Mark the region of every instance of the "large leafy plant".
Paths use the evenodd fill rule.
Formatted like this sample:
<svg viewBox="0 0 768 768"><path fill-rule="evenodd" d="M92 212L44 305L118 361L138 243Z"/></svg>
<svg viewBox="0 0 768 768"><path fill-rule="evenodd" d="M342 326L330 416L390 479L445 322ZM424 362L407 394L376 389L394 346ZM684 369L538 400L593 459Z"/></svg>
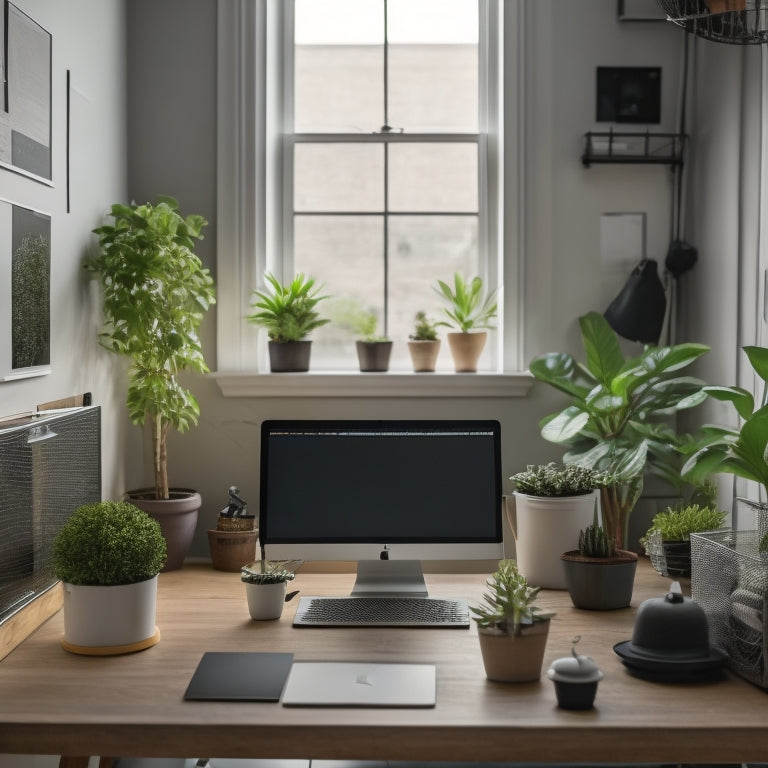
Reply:
<svg viewBox="0 0 768 768"><path fill-rule="evenodd" d="M466 333L473 329L494 328L493 324L497 314L497 304L494 291L485 294L482 279L477 275L467 282L458 271L454 275L453 287L441 280L437 281L436 291L448 304L442 308L449 321L440 321L440 325L457 328L461 332Z"/></svg>
<svg viewBox="0 0 768 768"><path fill-rule="evenodd" d="M278 342L298 341L304 339L314 330L328 323L328 319L321 318L317 309L318 303L328 297L318 295L321 287L315 285L315 279L298 272L291 282L284 285L272 274L264 275L271 291L254 291L252 303L253 312L248 315L248 321L266 328L269 339Z"/></svg>
<svg viewBox="0 0 768 768"><path fill-rule="evenodd" d="M161 571L166 557L166 542L161 532L159 523L142 510L127 502L104 501L78 507L55 536L52 551L52 566L57 577L70 584L111 586L136 583L153 577Z"/></svg>
<svg viewBox="0 0 768 768"><path fill-rule="evenodd" d="M167 469L167 434L169 426L183 433L198 422L199 406L191 391L180 384L178 377L183 370L208 372L197 332L205 313L215 301L214 281L193 251L195 240L201 240L206 220L200 215L181 216L176 199L163 196L154 204L112 205L111 212L114 223L93 230L99 237L100 253L86 261L86 268L98 274L103 289L105 325L99 340L107 349L130 359L127 405L131 420L138 425L150 421L152 434L155 495L157 499L169 499Z"/></svg>
<svg viewBox="0 0 768 768"><path fill-rule="evenodd" d="M752 392L737 386L708 386L704 388L705 394L720 401L731 403L742 421L740 428L709 426L703 427L705 445L690 457L682 469L685 476L694 482L699 482L711 474L729 473L758 483L768 495L768 406L765 401L768 390L768 349L756 346L748 346L743 348L755 373L763 383L764 390L762 402L756 403Z"/></svg>
<svg viewBox="0 0 768 768"><path fill-rule="evenodd" d="M615 479L601 490L604 518L607 513L612 519L609 524L620 548L626 548L626 522L642 490L643 476L646 469L664 478L678 489L682 488L681 468L683 455L692 449L693 437L677 434L672 418L679 411L700 404L706 397L701 380L683 374L685 370L709 349L695 342L661 347L647 346L638 356L625 358L617 336L602 315L592 312L578 318L587 362L579 363L570 353L548 353L535 358L530 365L530 372L539 379L571 397L568 406L540 421L542 437L565 447L564 462L600 469Z"/></svg>

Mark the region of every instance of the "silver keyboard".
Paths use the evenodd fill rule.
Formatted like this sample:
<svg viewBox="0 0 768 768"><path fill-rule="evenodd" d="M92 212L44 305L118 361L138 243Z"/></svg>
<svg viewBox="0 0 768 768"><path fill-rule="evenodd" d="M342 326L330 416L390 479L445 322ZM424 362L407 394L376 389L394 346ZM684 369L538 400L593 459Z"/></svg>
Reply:
<svg viewBox="0 0 768 768"><path fill-rule="evenodd" d="M327 627L382 626L436 628L469 628L469 612L467 601L462 599L447 599L424 597L396 596L368 597L301 597L293 623L297 626Z"/></svg>

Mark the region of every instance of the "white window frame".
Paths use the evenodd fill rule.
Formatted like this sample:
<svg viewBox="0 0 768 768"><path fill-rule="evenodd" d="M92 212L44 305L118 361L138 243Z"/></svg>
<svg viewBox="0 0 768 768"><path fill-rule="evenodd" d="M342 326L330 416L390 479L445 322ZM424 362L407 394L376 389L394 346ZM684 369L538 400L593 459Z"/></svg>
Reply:
<svg viewBox="0 0 768 768"><path fill-rule="evenodd" d="M487 265L487 275L492 280L499 276L498 295L502 309L499 319L499 371L464 374L441 373L424 376L408 373L361 374L357 372L334 373L270 374L262 334L244 319L249 312L252 291L265 271L276 266L268 254L282 254L284 231L279 213L287 193L279 149L282 126L270 121L281 112L279 100L284 97L284 83L266 79L290 66L281 55L279 16L285 0L218 0L217 310L217 371L213 374L224 396L520 396L528 393L533 379L522 370L523 292L522 287L523 207L523 85L524 37L523 0L504 0L503 29L499 45L489 45L489 52L500 57L502 48L507 52L504 61L503 94L499 94L499 103L504 105L504 136L489 134L484 149L504 162L487 164L489 168L500 168L503 175L496 187L504 189L503 205L479 203L493 218L484 229L499 240L497 263ZM485 13L493 13L502 0L484 0ZM481 84L488 75L481 62ZM483 30L499 28L487 22ZM490 114L490 122L503 122ZM494 61L489 69L499 71Z"/></svg>

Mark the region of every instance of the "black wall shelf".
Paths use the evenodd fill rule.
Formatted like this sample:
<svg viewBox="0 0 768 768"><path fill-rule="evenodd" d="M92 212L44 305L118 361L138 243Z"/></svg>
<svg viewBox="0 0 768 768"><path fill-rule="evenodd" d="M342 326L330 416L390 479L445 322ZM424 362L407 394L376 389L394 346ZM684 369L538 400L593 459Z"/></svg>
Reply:
<svg viewBox="0 0 768 768"><path fill-rule="evenodd" d="M593 164L617 163L628 164L665 164L673 166L683 166L683 152L686 138L684 134L673 133L639 132L611 132L586 132L585 137L585 144L582 162L585 167L589 167Z"/></svg>

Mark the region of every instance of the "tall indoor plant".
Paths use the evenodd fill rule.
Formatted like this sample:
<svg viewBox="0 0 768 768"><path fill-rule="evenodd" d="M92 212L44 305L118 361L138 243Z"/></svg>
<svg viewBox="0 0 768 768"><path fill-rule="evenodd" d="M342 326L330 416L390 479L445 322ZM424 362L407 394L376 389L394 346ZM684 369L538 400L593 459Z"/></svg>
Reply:
<svg viewBox="0 0 768 768"><path fill-rule="evenodd" d="M271 272L264 277L270 290L266 291L254 290L252 304L253 312L246 317L250 322L266 328L268 339L271 372L305 372L309 370L311 351L311 341L307 337L312 331L328 323L329 319L321 318L317 309L317 304L328 297L319 295L321 287L316 285L314 278L299 273L288 283L284 285Z"/></svg>
<svg viewBox="0 0 768 768"><path fill-rule="evenodd" d="M638 356L625 358L616 334L602 315L591 311L578 319L587 362L579 363L570 353L548 353L534 358L528 367L535 377L569 396L571 400L566 407L544 418L540 423L542 437L566 447L564 462L597 468L615 477L616 483L601 490L603 523L615 537L617 547L627 549L627 520L641 493L646 469L671 483L677 490L683 486L681 471L684 454L690 449L692 438L678 434L671 419L678 411L698 405L706 398L702 381L682 373L709 349L703 344L689 343L660 347L646 346Z"/></svg>
<svg viewBox="0 0 768 768"><path fill-rule="evenodd" d="M86 261L86 268L98 275L103 291L104 326L100 336L100 343L111 351L129 358L127 405L131 420L137 425L150 423L153 452L154 489L128 493L133 503L142 504L144 500L163 502L161 513L153 503L150 513L158 516L169 546L167 570L179 567L193 536L200 496L186 489L176 494L169 488L167 466L167 435L170 427L183 433L198 422L199 406L192 392L180 384L179 375L184 370L208 372L197 332L203 317L215 300L214 280L194 252L195 241L201 239L206 220L200 215L181 216L176 199L161 195L155 204L113 204L110 215L115 222L93 230L99 237L99 252ZM189 513L181 517L167 505L181 495L180 502ZM177 533L182 541L174 542Z"/></svg>
<svg viewBox="0 0 768 768"><path fill-rule="evenodd" d="M438 280L434 290L444 299L447 305L441 308L449 320L438 323L443 326L454 327L455 331L446 333L456 372L476 372L479 358L484 348L487 337L487 329L493 328L498 308L494 291L486 292L482 280L478 275L467 281L460 272L455 272L452 286L442 280Z"/></svg>

